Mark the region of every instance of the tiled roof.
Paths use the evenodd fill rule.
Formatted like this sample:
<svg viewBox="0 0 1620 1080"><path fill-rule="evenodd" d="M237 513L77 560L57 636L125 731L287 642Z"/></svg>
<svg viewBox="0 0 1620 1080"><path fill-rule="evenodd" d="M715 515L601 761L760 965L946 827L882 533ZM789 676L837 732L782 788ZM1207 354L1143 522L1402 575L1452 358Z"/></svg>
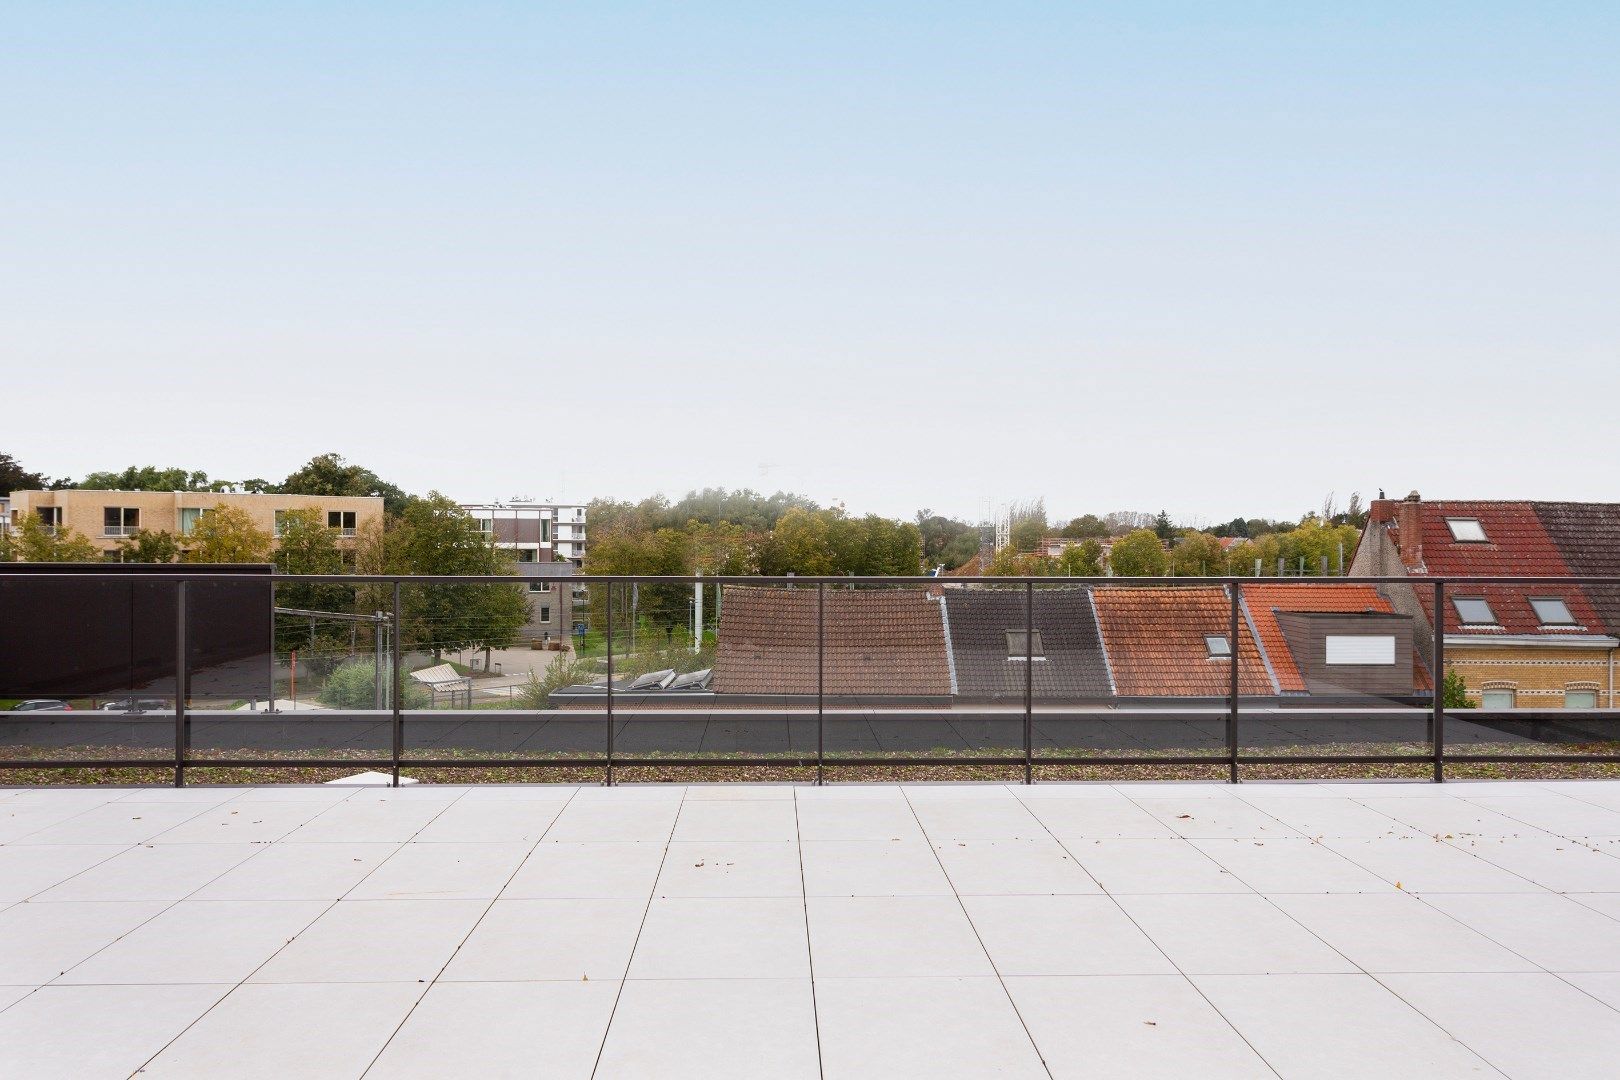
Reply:
<svg viewBox="0 0 1620 1080"><path fill-rule="evenodd" d="M1373 612L1387 614L1394 613L1394 606L1371 585L1296 582L1243 584L1240 594L1280 689L1285 692L1305 692L1307 686L1276 617L1278 612L1343 613ZM1428 689L1430 685L1421 657L1414 655L1414 679L1419 689Z"/></svg>
<svg viewBox="0 0 1620 1080"><path fill-rule="evenodd" d="M850 589L830 587L825 590L824 692L829 695L947 696L951 693L940 602L918 589ZM817 690L817 589L725 586L722 598L713 686L718 693L769 694L815 694Z"/></svg>
<svg viewBox="0 0 1620 1080"><path fill-rule="evenodd" d="M1229 691L1230 661L1210 659L1205 635L1228 635L1231 597L1225 587L1106 587L1095 588L1093 596L1117 693L1123 696L1225 696ZM1248 626L1240 619L1237 650L1240 694L1270 695L1276 692Z"/></svg>
<svg viewBox="0 0 1620 1080"><path fill-rule="evenodd" d="M1478 501L1422 502L1421 519L1424 570L1431 576L1569 576L1573 571L1542 522L1535 504L1527 502ZM1499 624L1493 627L1462 626L1453 603L1446 603L1445 632L1473 635L1548 635L1603 632L1604 627L1593 604L1580 588L1562 586L1526 588L1497 585L1448 587L1447 598L1482 596L1489 604ZM1578 625L1586 629L1560 630L1544 629L1529 602L1531 596L1563 598ZM1487 538L1485 542L1456 541L1452 536L1447 518L1477 518ZM1432 590L1419 587L1414 590L1430 624L1434 625Z"/></svg>
<svg viewBox="0 0 1620 1080"><path fill-rule="evenodd" d="M1600 503L1538 502L1533 505L1544 529L1559 550L1571 572L1580 576L1620 576L1620 504ZM1603 620L1603 629L1611 634L1620 634L1620 586L1587 586L1584 590Z"/></svg>
<svg viewBox="0 0 1620 1080"><path fill-rule="evenodd" d="M1023 697L1027 663L1009 658L1008 630L1022 631L1026 626L1025 590L953 586L946 595L950 640L958 693L965 696ZM1089 591L1083 588L1035 588L1030 604L1043 658L1032 666L1032 692L1037 697L1111 694L1111 687Z"/></svg>

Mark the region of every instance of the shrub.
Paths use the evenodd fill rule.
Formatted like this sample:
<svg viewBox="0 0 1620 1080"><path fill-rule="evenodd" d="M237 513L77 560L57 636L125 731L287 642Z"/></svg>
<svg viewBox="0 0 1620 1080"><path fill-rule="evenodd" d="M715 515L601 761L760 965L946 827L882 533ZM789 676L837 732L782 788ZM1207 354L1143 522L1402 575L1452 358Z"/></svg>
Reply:
<svg viewBox="0 0 1620 1080"><path fill-rule="evenodd" d="M318 694L318 699L328 707L342 709L372 709L375 704L375 664L370 659L352 659L341 664L333 670ZM407 677L404 682L403 707L407 709L423 709L431 707L431 695L428 690ZM386 704L390 693L390 665L385 663L383 673L384 687L383 696Z"/></svg>

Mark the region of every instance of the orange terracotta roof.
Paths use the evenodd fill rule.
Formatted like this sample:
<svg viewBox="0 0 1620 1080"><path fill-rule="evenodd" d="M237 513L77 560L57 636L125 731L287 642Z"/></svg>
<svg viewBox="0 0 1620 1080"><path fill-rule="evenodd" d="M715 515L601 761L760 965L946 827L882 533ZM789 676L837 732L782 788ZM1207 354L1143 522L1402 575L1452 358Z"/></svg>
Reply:
<svg viewBox="0 0 1620 1080"><path fill-rule="evenodd" d="M947 696L951 691L941 603L920 589L851 589L828 587L825 592L824 692L829 695ZM714 678L717 693L814 695L817 690L817 589L726 586L722 595Z"/></svg>
<svg viewBox="0 0 1620 1080"><path fill-rule="evenodd" d="M1281 690L1287 692L1305 692L1307 686L1276 617L1278 611L1350 613L1371 612L1394 614L1393 605L1371 585L1317 582L1243 584L1241 596ZM1420 689L1428 689L1430 684L1422 660L1414 655L1414 679Z"/></svg>
<svg viewBox="0 0 1620 1080"><path fill-rule="evenodd" d="M1230 661L1210 658L1205 635L1228 636L1231 598L1224 586L1150 587L1107 586L1094 589L1093 599L1118 694L1125 696L1224 696L1230 691ZM1270 696L1276 692L1253 635L1241 619L1237 641L1239 693Z"/></svg>

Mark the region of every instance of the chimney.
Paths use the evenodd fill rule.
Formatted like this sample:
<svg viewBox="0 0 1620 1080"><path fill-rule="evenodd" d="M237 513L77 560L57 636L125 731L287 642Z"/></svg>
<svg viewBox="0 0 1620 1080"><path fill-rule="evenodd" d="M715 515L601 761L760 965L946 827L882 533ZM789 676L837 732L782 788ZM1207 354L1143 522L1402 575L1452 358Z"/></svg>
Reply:
<svg viewBox="0 0 1620 1080"><path fill-rule="evenodd" d="M1413 491L1397 506L1397 540L1399 555L1404 566L1410 570L1422 570L1423 564L1421 497L1417 491Z"/></svg>

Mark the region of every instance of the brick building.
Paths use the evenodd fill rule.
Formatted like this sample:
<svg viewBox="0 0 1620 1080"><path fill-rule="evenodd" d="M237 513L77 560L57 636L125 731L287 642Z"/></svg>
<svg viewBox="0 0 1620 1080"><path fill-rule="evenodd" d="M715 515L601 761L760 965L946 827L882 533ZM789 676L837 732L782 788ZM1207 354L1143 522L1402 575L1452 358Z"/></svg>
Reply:
<svg viewBox="0 0 1620 1080"><path fill-rule="evenodd" d="M1620 597L1613 589L1581 585L1519 586L1513 585L1449 586L1437 617L1432 586L1421 580L1433 577L1547 577L1614 574L1620 567L1620 504L1474 500L1426 502L1415 492L1401 500L1375 499L1351 568L1351 575L1413 578L1413 585L1381 587L1395 609L1416 619L1418 649L1430 656L1436 626L1444 633L1446 667L1464 678L1471 701L1489 708L1588 708L1616 706L1615 667L1620 640Z"/></svg>

